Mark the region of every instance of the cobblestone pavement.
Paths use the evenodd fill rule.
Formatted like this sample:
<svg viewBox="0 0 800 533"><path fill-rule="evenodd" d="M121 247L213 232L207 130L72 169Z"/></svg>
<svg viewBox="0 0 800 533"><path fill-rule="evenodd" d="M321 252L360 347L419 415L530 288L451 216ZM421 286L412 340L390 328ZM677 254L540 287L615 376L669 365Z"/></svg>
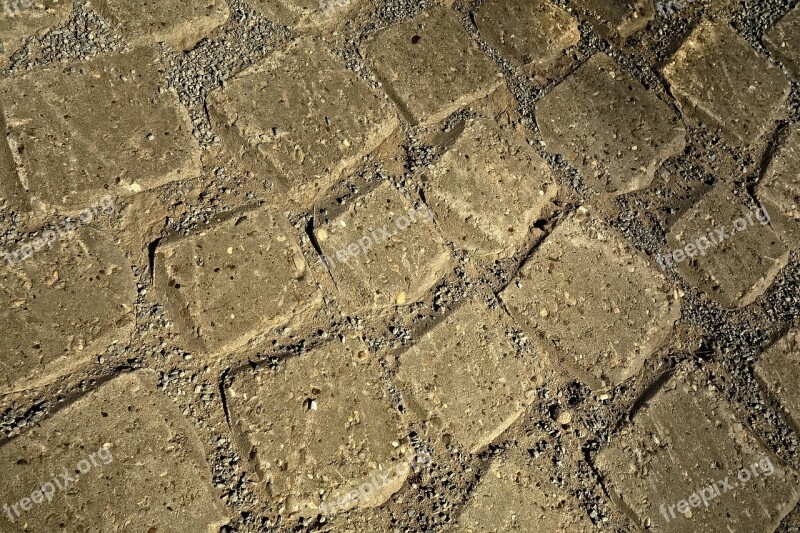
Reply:
<svg viewBox="0 0 800 533"><path fill-rule="evenodd" d="M0 532L538 532L800 532L800 90L800 6L790 0L4 0L0 13L0 144Z"/></svg>

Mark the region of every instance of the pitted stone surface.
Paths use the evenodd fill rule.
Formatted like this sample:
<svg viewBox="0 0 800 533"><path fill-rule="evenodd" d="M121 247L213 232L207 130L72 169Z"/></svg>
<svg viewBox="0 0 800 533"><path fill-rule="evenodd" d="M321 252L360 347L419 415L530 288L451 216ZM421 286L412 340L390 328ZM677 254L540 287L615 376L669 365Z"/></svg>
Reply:
<svg viewBox="0 0 800 533"><path fill-rule="evenodd" d="M546 0L489 0L476 12L475 21L483 38L504 56L512 59L520 66L532 65L535 73L539 74L546 69L549 63L564 55L566 50L579 42L580 34L577 22L563 9Z"/></svg>
<svg viewBox="0 0 800 533"><path fill-rule="evenodd" d="M477 453L491 443L519 418L534 398L537 384L541 383L541 363L530 354L518 351L506 335L512 324L499 308L489 309L483 302L472 300L465 304L420 338L400 359L397 377L405 394L405 401L425 419L438 419L443 426L442 433L470 453Z"/></svg>
<svg viewBox="0 0 800 533"><path fill-rule="evenodd" d="M577 0L572 4L587 11L591 20L600 34L606 38L615 37L625 38L642 29L655 17L655 10L653 0L606 0L602 1L588 0Z"/></svg>
<svg viewBox="0 0 800 533"><path fill-rule="evenodd" d="M25 7L21 0L7 0L0 8L0 66L5 67L6 60L21 47L27 37L43 33L49 29L65 23L68 19L73 7L73 0L29 0L29 7Z"/></svg>
<svg viewBox="0 0 800 533"><path fill-rule="evenodd" d="M209 97L209 109L214 125L233 148L242 146L245 153L262 163L268 176L294 189L319 182L323 187L338 178L342 171L354 165L384 141L395 129L399 122L394 108L385 96L372 89L317 40L304 38L273 54L262 62L246 70Z"/></svg>
<svg viewBox="0 0 800 533"><path fill-rule="evenodd" d="M424 207L415 206L392 185L385 182L350 205L345 213L316 230L315 234L344 304L349 309L361 308L379 310L419 301L453 266L451 255L442 239L438 236ZM365 246L360 248L359 241L370 238L370 242L364 241Z"/></svg>
<svg viewBox="0 0 800 533"><path fill-rule="evenodd" d="M765 34L764 41L772 53L776 55L797 81L800 76L800 6L797 6L780 20Z"/></svg>
<svg viewBox="0 0 800 533"><path fill-rule="evenodd" d="M800 126L795 124L776 150L762 179L758 184L755 191L756 197L761 205L767 210L773 227L784 242L788 246L794 249L800 248Z"/></svg>
<svg viewBox="0 0 800 533"><path fill-rule="evenodd" d="M721 128L725 141L735 146L748 147L774 128L774 120L790 91L790 81L782 71L759 54L726 23L703 21L696 28L670 60L664 70L665 75L685 117L695 123L709 123L712 128Z"/></svg>
<svg viewBox="0 0 800 533"><path fill-rule="evenodd" d="M196 178L200 171L200 148L192 137L189 117L173 92L165 90L160 71L161 67L155 49L136 48L127 53L99 56L76 67L52 66L5 80L0 87L0 106L5 116L6 133L17 162L17 172L20 180L35 201L72 211L83 208L110 192L121 195L128 195L175 180Z"/></svg>
<svg viewBox="0 0 800 533"><path fill-rule="evenodd" d="M794 327L760 356L755 367L756 374L762 381L787 412L795 428L800 432L800 328Z"/></svg>
<svg viewBox="0 0 800 533"><path fill-rule="evenodd" d="M188 531L214 533L229 520L212 489L210 472L201 442L193 428L172 402L156 389L156 373L144 371L116 377L0 447L0 473L4 481L0 486L0 499L9 506L18 503L19 518L12 508L13 526L6 513L0 513L0 531L46 531L171 532ZM55 490L45 487L51 499L35 493L48 481Z"/></svg>
<svg viewBox="0 0 800 533"><path fill-rule="evenodd" d="M154 288L187 345L195 349L216 353L240 348L259 334L285 325L292 319L316 306L321 297L308 269L291 227L281 215L269 208L235 214L220 222L187 237L176 237L159 243L155 259Z"/></svg>
<svg viewBox="0 0 800 533"><path fill-rule="evenodd" d="M75 234L61 236L51 248L40 246L40 250L31 250L32 256L11 266L5 259L0 266L0 321L3 325L3 334L0 343L0 390L21 390L43 385L87 362L114 343L127 345L134 325L134 305L137 297L135 280L125 257L113 244L92 230L85 229Z"/></svg>
<svg viewBox="0 0 800 533"><path fill-rule="evenodd" d="M781 520L798 502L800 479L795 471L767 448L738 418L731 407L698 371L683 365L634 415L632 421L598 455L596 464L608 487L623 505L643 523L649 522L649 529L656 532L717 531L746 531L756 533L771 533L776 530ZM707 487L707 508L700 497L700 491ZM719 490L719 495L712 488L713 483ZM750 476L739 472L745 468Z"/></svg>
<svg viewBox="0 0 800 533"><path fill-rule="evenodd" d="M654 352L670 334L673 325L680 315L680 305L664 275L659 272L615 230L587 216L572 216L558 225L521 269L519 275L500 295L513 317L531 332L540 349L549 356L554 366L566 366L570 373L595 389L617 385L637 373L646 358Z"/></svg>
<svg viewBox="0 0 800 533"><path fill-rule="evenodd" d="M488 95L504 83L493 63L470 39L455 14L443 8L432 8L407 21L391 26L380 33L362 48L362 53L384 87L411 123L425 126L434 124L478 98Z"/></svg>
<svg viewBox="0 0 800 533"><path fill-rule="evenodd" d="M130 42L166 43L179 50L189 50L216 28L225 23L229 14L228 4L222 0L91 0L91 5L102 15L113 23L116 30Z"/></svg>
<svg viewBox="0 0 800 533"><path fill-rule="evenodd" d="M403 417L392 404L389 392L381 377L381 364L357 337L348 337L340 341L329 342L313 349L303 356L290 358L273 371L243 371L236 375L228 391L232 420L241 456L253 458L256 470L272 497L284 503L289 513L303 515L317 515L321 503L331 504L372 477L388 471L397 472L393 467L413 452L406 441L407 431ZM387 481L377 483L377 490L354 499L341 510L379 506L401 487L408 471L405 475L395 475Z"/></svg>
<svg viewBox="0 0 800 533"><path fill-rule="evenodd" d="M689 283L705 291L708 296L724 307L741 307L749 304L766 291L779 271L788 262L788 252L768 223L768 218L759 209L748 209L726 184L718 184L682 215L673 225L668 235L667 242L678 271Z"/></svg>
<svg viewBox="0 0 800 533"><path fill-rule="evenodd" d="M501 457L495 458L482 480L471 496L460 516L457 525L450 529L450 533L490 533L511 532L544 533L588 533L594 530L586 514L578 508L575 500L540 473L547 466L531 462L529 454L516 450L512 450Z"/></svg>
<svg viewBox="0 0 800 533"><path fill-rule="evenodd" d="M667 158L681 154L685 144L685 131L679 119L667 105L646 89L611 58L598 53L536 104L536 117L548 150L562 155L581 172L588 185L600 192L621 194L645 188L652 182L655 172Z"/></svg>
<svg viewBox="0 0 800 533"><path fill-rule="evenodd" d="M501 131L492 121L484 119L469 119L453 144L430 171L426 194L426 198L443 232L458 248L489 256L512 256L528 235L531 225L546 214L558 192L558 188L545 161L528 145Z"/></svg>

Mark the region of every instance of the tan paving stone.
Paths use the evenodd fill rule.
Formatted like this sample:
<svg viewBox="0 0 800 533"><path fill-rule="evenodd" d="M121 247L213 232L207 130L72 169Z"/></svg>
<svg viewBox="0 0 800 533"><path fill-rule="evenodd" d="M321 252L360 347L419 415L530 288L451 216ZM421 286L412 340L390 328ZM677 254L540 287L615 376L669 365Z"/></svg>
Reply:
<svg viewBox="0 0 800 533"><path fill-rule="evenodd" d="M420 300L453 266L450 252L436 232L430 215L424 207L415 206L390 183L384 182L375 189L352 203L344 213L329 223L316 229L315 234L345 307L377 310L388 309L395 305L411 304Z"/></svg>
<svg viewBox="0 0 800 533"><path fill-rule="evenodd" d="M165 43L180 50L189 50L216 28L225 23L229 15L229 9L226 0L92 0L90 5L113 24L115 29L130 42Z"/></svg>
<svg viewBox="0 0 800 533"><path fill-rule="evenodd" d="M695 123L708 122L711 126L720 128L726 141L735 146L748 147L774 127L774 120L790 91L790 81L782 71L759 54L726 23L705 21L698 25L665 67L664 72L685 118Z"/></svg>
<svg viewBox="0 0 800 533"><path fill-rule="evenodd" d="M323 26L344 18L364 0L250 0L249 4L270 20L278 24L303 29L318 26Z"/></svg>
<svg viewBox="0 0 800 533"><path fill-rule="evenodd" d="M773 227L786 245L795 249L800 248L800 125L795 124L773 155L770 163L763 177L757 186L755 193L759 203L768 211Z"/></svg>
<svg viewBox="0 0 800 533"><path fill-rule="evenodd" d="M767 222L768 218L760 210L748 209L726 184L718 184L682 215L673 225L668 235L667 242L678 271L688 282L706 292L709 297L724 307L741 307L750 304L769 287L777 274L788 262L788 252Z"/></svg>
<svg viewBox="0 0 800 533"><path fill-rule="evenodd" d="M503 533L513 531L532 533L587 533L594 530L586 514L577 507L577 502L563 490L552 484L542 472L547 465L531 464L525 452L513 450L495 459L467 503L459 518L457 525L448 531L452 533Z"/></svg>
<svg viewBox="0 0 800 533"><path fill-rule="evenodd" d="M564 55L566 49L577 44L581 38L577 22L563 9L546 0L488 0L475 14L475 21L483 38L504 56L513 60L519 66L533 65L534 69L537 74L546 69L548 64Z"/></svg>
<svg viewBox="0 0 800 533"><path fill-rule="evenodd" d="M403 418L392 403L386 384L382 381L380 361L369 352L360 339L348 336L345 340L323 344L301 357L291 357L275 371L254 372L247 370L236 375L228 391L232 422L242 456L253 458L256 470L273 498L290 514L317 515L321 502L331 504L375 477L373 488L332 511L341 512L357 507L364 508L381 505L403 485L408 473L396 475L395 465L413 452L406 441L407 431ZM380 478L384 471L394 475L388 480Z"/></svg>
<svg viewBox="0 0 800 533"><path fill-rule="evenodd" d="M672 110L605 54L597 54L537 103L536 116L548 151L561 154L580 171L588 185L600 192L623 194L650 186L656 171L666 159L681 153L685 145L685 131L679 119Z"/></svg>
<svg viewBox="0 0 800 533"><path fill-rule="evenodd" d="M361 49L363 55L387 91L409 121L415 125L428 126L436 123L475 100L489 94L504 83L492 61L473 43L454 13L444 8L434 7L421 13L412 19L389 27L381 32Z"/></svg>
<svg viewBox="0 0 800 533"><path fill-rule="evenodd" d="M598 32L606 38L617 37L626 38L646 26L655 16L655 9L653 0L607 0L603 1L589 0L574 0L573 5L588 11L590 18Z"/></svg>
<svg viewBox="0 0 800 533"><path fill-rule="evenodd" d="M27 432L0 447L0 472L4 481L0 487L0 500L7 505L14 521L12 526L7 513L0 514L0 531L41 531L168 532L191 531L213 533L229 521L211 486L211 475L200 440L174 404L157 390L155 373L141 372L117 377L34 426ZM20 514L18 518L11 506L16 504Z"/></svg>
<svg viewBox="0 0 800 533"><path fill-rule="evenodd" d="M646 358L656 351L671 333L673 325L680 313L680 305L664 275L656 269L615 230L587 215L578 215L561 222L529 260L522 267L519 278L513 282L501 293L501 297L516 320L530 331L541 350L549 356L553 365L566 366L570 373L593 388L614 386L635 375Z"/></svg>
<svg viewBox="0 0 800 533"><path fill-rule="evenodd" d="M134 308L137 294L134 276L123 254L106 239L92 230L84 229L70 236L66 232L49 248L38 242L39 250L29 249L31 256L11 266L5 259L0 266L0 321L3 325L0 362L0 389L23 390L43 385L85 363L114 343L125 345L128 341L135 321Z"/></svg>
<svg viewBox="0 0 800 533"><path fill-rule="evenodd" d="M735 415L733 409L699 371L682 366L635 414L632 421L598 455L596 465L619 503L644 523L649 519L649 531L684 533L688 531L773 533L781 520L797 503L800 493L797 473L762 444Z"/></svg>
<svg viewBox="0 0 800 533"><path fill-rule="evenodd" d="M316 306L321 301L321 295L305 263L294 232L282 216L269 208L255 211L241 212L187 237L176 237L159 243L155 259L154 290L169 312L169 318L175 322L184 342L191 348L215 353L233 350L243 346L259 334L286 325L289 321Z"/></svg>
<svg viewBox="0 0 800 533"><path fill-rule="evenodd" d="M265 165L264 171L289 187L298 188L319 182L323 187L339 177L342 171L358 162L390 136L399 123L394 107L385 96L372 89L319 42L306 38L292 43L287 49L274 53L262 62L248 69L209 97L209 109L214 127L234 147L243 145L243 150Z"/></svg>
<svg viewBox="0 0 800 533"><path fill-rule="evenodd" d="M0 66L5 67L6 60L21 47L26 38L44 33L49 29L61 25L67 21L74 5L72 0L9 0L0 6Z"/></svg>
<svg viewBox="0 0 800 533"><path fill-rule="evenodd" d="M797 81L800 76L800 6L797 6L787 14L770 29L764 36L764 41L771 52L776 55Z"/></svg>
<svg viewBox="0 0 800 533"><path fill-rule="evenodd" d="M467 302L424 335L406 352L401 356L397 378L401 382L406 404L427 420L434 420L442 426L442 432L470 453L477 453L496 439L523 414L526 408L535 397L536 386L541 383L541 363L528 353L519 352L505 334L512 326L500 308L490 309L482 301L472 300Z"/></svg>
<svg viewBox="0 0 800 533"><path fill-rule="evenodd" d="M786 410L796 430L800 432L800 328L795 327L786 334L761 355L755 367L756 374Z"/></svg>
<svg viewBox="0 0 800 533"><path fill-rule="evenodd" d="M164 86L159 70L159 59L154 49L136 48L127 53L100 56L75 67L54 66L5 80L0 87L0 106L5 115L8 139L16 158L19 178L34 200L69 210L82 209L106 194L128 195L178 179L196 178L200 171L200 148L192 137L189 116L173 92L158 89Z"/></svg>
<svg viewBox="0 0 800 533"><path fill-rule="evenodd" d="M453 144L428 174L429 179L426 189L426 198L443 232L457 247L484 255L509 257L514 254L528 235L528 228L551 208L558 189L547 164L530 146L503 132L489 119L469 119Z"/></svg>

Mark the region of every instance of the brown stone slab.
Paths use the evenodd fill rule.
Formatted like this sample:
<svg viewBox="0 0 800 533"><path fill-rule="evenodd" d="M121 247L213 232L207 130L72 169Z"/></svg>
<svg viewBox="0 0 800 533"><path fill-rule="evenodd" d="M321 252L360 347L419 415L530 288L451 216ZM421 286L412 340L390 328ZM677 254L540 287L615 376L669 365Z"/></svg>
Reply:
<svg viewBox="0 0 800 533"><path fill-rule="evenodd" d="M796 124L791 126L788 134L781 141L755 191L755 195L759 202L767 211L771 219L772 226L788 247L795 249L800 248L800 127Z"/></svg>
<svg viewBox="0 0 800 533"><path fill-rule="evenodd" d="M766 386L770 392L780 403L784 408L797 431L800 431L800 328L795 327L779 340L760 356L755 368L756 374Z"/></svg>

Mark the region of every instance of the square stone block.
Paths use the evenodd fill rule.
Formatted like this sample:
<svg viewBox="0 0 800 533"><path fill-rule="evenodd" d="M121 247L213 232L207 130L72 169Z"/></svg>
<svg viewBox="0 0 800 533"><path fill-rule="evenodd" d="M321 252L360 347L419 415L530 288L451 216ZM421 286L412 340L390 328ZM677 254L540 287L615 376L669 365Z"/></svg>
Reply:
<svg viewBox="0 0 800 533"><path fill-rule="evenodd" d="M796 6L770 29L764 36L764 42L772 53L776 55L797 81L800 76L800 6Z"/></svg>
<svg viewBox="0 0 800 533"><path fill-rule="evenodd" d="M770 217L772 226L788 247L795 249L800 248L800 126L796 124L790 126L789 134L784 138L773 155L768 167L761 180L756 187L755 194L759 202L767 211Z"/></svg>
<svg viewBox="0 0 800 533"><path fill-rule="evenodd" d="M587 11L590 19L600 35L606 38L620 37L624 39L645 27L655 16L655 9L653 0L574 0L573 5Z"/></svg>
<svg viewBox="0 0 800 533"><path fill-rule="evenodd" d="M772 394L785 409L796 431L800 431L800 327L795 327L760 356L755 368L756 374Z"/></svg>

